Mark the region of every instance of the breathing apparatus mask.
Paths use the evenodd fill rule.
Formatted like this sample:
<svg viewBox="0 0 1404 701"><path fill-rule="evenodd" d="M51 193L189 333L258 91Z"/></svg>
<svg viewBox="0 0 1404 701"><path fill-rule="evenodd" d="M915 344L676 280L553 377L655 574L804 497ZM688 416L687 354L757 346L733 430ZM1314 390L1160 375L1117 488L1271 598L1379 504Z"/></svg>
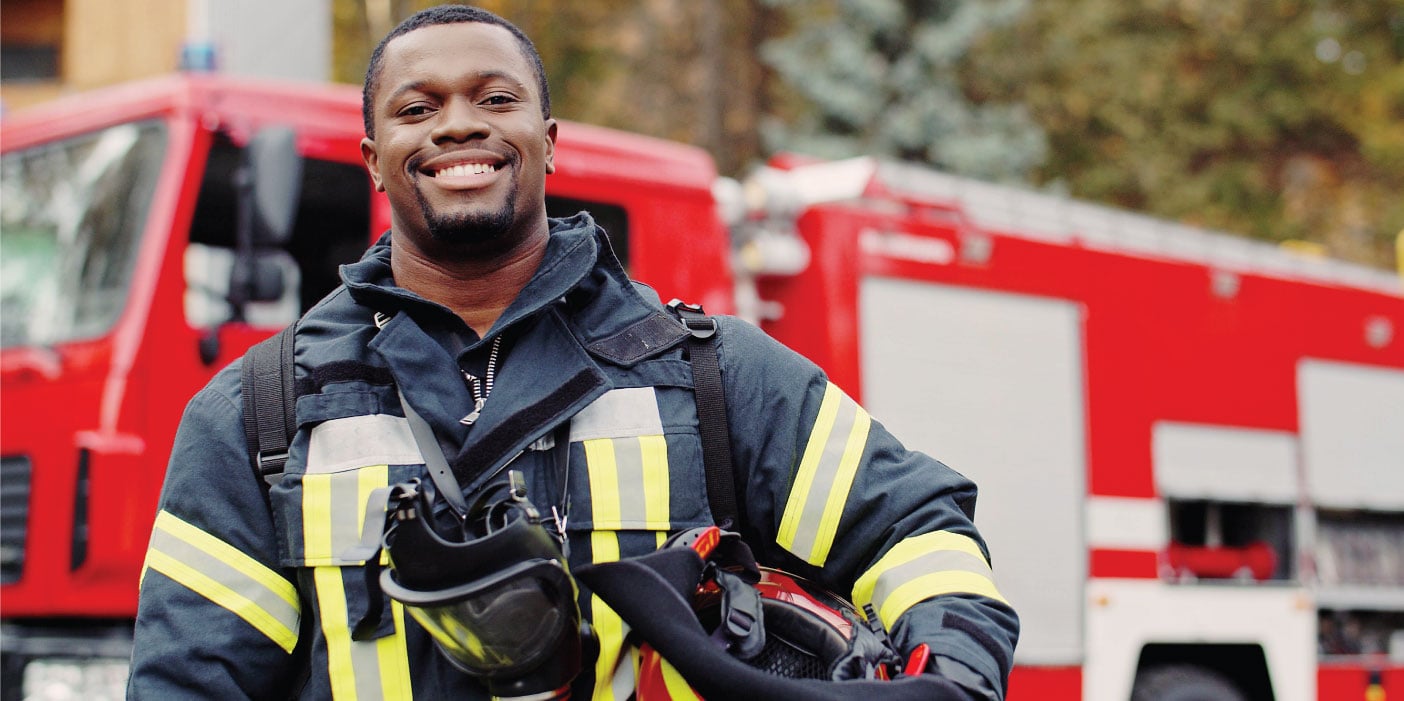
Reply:
<svg viewBox="0 0 1404 701"><path fill-rule="evenodd" d="M439 651L457 668L481 680L494 698L569 699L570 684L582 667L582 646L594 637L578 610L577 590L558 541L544 526L540 514L527 498L521 473L512 470L504 481L492 485L460 516L453 507L436 514L435 490L432 484L418 480L391 486L386 504L388 515L382 543L388 553L389 567L380 573L379 586L392 599L399 602L433 639Z"/></svg>

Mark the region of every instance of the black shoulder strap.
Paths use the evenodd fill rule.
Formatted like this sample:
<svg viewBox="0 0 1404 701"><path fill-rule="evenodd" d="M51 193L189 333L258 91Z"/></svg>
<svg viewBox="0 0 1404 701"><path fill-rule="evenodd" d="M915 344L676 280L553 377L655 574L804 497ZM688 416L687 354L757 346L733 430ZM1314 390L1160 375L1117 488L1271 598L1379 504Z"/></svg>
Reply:
<svg viewBox="0 0 1404 701"><path fill-rule="evenodd" d="M245 435L252 468L256 477L265 490L280 478L288 458L288 447L295 430L294 344L296 323L289 325L280 333L251 346L245 353L241 378Z"/></svg>
<svg viewBox="0 0 1404 701"><path fill-rule="evenodd" d="M687 304L675 299L668 304L669 310L676 314L691 334L689 347L706 479L708 500L717 525L725 530L739 528L738 511L726 407L715 342L718 326L715 319L705 314L700 306Z"/></svg>
<svg viewBox="0 0 1404 701"><path fill-rule="evenodd" d="M296 324L291 324L280 333L252 346L245 354L242 370L242 390L245 432L251 467L261 484L270 485L279 479L288 458L288 445L295 432L294 341ZM700 306L674 300L667 305L691 333L689 344L709 504L718 525L726 529L739 527L727 413L715 343L718 326L715 320L705 314Z"/></svg>

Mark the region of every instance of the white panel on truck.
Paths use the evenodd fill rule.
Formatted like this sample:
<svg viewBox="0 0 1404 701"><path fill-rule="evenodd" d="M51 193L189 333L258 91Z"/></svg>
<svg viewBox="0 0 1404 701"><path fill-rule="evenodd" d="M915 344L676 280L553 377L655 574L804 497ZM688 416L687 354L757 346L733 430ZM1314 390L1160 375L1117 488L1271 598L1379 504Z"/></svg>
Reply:
<svg viewBox="0 0 1404 701"><path fill-rule="evenodd" d="M1297 374L1300 434L1309 495L1316 505L1331 508L1404 509L1404 371L1358 364L1308 359L1298 363Z"/></svg>
<svg viewBox="0 0 1404 701"><path fill-rule="evenodd" d="M1156 486L1163 496L1190 499L1268 503L1290 505L1298 502L1297 443L1295 434L1279 431L1159 421L1153 427L1153 456Z"/></svg>
<svg viewBox="0 0 1404 701"><path fill-rule="evenodd" d="M932 455L975 481L981 489L975 521L990 545L997 584L1020 613L1023 628L1015 659L1024 664L1075 664L1081 661L1086 550L1081 512L1085 491L1085 429L1081 306L1071 302L871 276L860 283L862 401L872 415L911 448Z"/></svg>

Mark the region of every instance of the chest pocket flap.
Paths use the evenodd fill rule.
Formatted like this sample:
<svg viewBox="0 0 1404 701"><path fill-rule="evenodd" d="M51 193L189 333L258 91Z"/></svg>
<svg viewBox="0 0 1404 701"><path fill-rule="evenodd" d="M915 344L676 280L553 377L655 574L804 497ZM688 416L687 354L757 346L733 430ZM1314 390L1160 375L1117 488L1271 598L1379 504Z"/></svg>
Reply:
<svg viewBox="0 0 1404 701"><path fill-rule="evenodd" d="M301 472L289 472L274 491L274 505L282 523L284 565L294 567L362 565L363 560L349 559L346 554L360 542L366 518L367 503L375 490L422 475L424 461L404 418L386 413L335 418L313 424L307 434Z"/></svg>

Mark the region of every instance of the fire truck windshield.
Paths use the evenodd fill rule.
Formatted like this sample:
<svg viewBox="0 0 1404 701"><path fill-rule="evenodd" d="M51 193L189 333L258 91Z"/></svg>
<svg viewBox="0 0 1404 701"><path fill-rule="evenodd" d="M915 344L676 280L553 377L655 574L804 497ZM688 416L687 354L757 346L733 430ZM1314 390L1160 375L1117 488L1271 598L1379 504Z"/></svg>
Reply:
<svg viewBox="0 0 1404 701"><path fill-rule="evenodd" d="M166 129L159 121L119 125L70 139L3 154L0 163L0 265L0 346L46 345L99 336L113 324L124 306L140 241L166 147Z"/></svg>

